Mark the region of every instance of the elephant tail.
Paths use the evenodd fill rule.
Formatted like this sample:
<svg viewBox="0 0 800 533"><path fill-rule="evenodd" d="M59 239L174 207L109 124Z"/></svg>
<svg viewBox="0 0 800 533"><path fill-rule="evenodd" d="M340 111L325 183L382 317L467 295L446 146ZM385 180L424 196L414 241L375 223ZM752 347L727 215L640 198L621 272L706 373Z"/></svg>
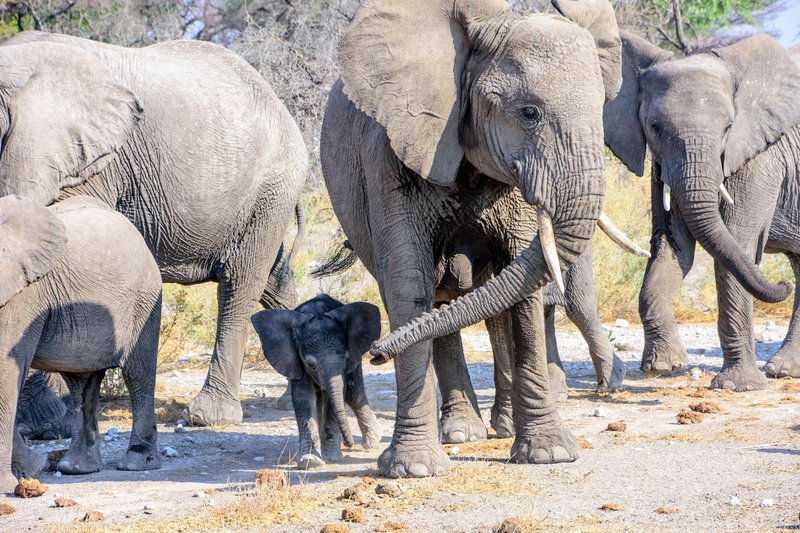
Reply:
<svg viewBox="0 0 800 533"><path fill-rule="evenodd" d="M295 207L295 212L297 227L297 231L290 251L284 265L285 268L289 268L293 257L296 252L302 244L306 234L306 219L302 200L299 200Z"/></svg>
<svg viewBox="0 0 800 533"><path fill-rule="evenodd" d="M342 273L354 265L358 258L350 242L346 239L340 248L328 259L321 265L312 271L311 275L316 278L322 278Z"/></svg>

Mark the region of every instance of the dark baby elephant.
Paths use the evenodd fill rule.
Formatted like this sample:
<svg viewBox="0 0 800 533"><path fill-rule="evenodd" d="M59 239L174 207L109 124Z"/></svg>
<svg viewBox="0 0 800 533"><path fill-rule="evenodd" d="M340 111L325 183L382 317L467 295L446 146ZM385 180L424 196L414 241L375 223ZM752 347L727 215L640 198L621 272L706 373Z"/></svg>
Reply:
<svg viewBox="0 0 800 533"><path fill-rule="evenodd" d="M381 437L376 417L368 405L362 374L362 357L372 342L380 336L380 312L376 306L360 302L345 305L326 295L321 295L300 305L294 311L272 310L261 311L252 316L251 320L261 340L265 356L274 369L289 379L292 400L299 431L299 451L298 468L305 469L323 466L325 461L336 462L342 460L341 443L343 438L346 447L353 447L354 441L347 419L345 406L351 407L357 418L362 435L362 445L367 450L377 445ZM319 439L314 434L311 420L317 420Z"/></svg>
<svg viewBox="0 0 800 533"><path fill-rule="evenodd" d="M7 196L0 199L0 240L5 250L0 259L0 381L0 491L11 490L17 484L13 474L31 476L39 471L44 461L29 450L14 426L18 395L28 368L60 372L68 385L73 405L70 449L58 464L58 470L71 475L99 471L103 466L96 417L100 383L107 368L119 366L130 394L133 423L129 449L117 466L124 470L147 470L160 467L154 408L154 392L161 303L161 280L158 267L140 234L127 219L93 198L73 197L46 208L26 198Z"/></svg>

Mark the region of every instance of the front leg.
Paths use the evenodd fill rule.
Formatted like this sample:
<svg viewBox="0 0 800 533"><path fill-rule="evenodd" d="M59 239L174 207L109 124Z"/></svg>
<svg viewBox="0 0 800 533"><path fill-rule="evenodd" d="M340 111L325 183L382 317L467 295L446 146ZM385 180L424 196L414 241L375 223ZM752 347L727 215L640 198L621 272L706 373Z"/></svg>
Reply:
<svg viewBox="0 0 800 533"><path fill-rule="evenodd" d="M365 449L371 449L376 447L379 443L381 439L381 429L376 417L368 404L363 378L362 368L360 363L355 370L346 376L345 387L345 401L355 413L362 436L362 447Z"/></svg>
<svg viewBox="0 0 800 533"><path fill-rule="evenodd" d="M651 257L648 261L639 298L639 314L643 325L645 340L641 366L642 371L649 374L668 374L680 369L688 363L688 357L679 335L675 318L672 309L672 303L683 280L691 268L694 260L695 241L682 219L677 206L673 206L671 212L665 212L662 204L663 184L657 178L652 181L652 209L653 235L651 239ZM658 175L654 164L654 176Z"/></svg>
<svg viewBox="0 0 800 533"><path fill-rule="evenodd" d="M300 380L290 380L290 386L292 401L298 428L299 456L297 463L299 469L309 469L324 466L325 464L320 453L315 446L313 433L316 429L312 420L314 411L317 409L316 388L308 375L304 374Z"/></svg>
<svg viewBox="0 0 800 533"><path fill-rule="evenodd" d="M557 412L555 402L550 390L550 381L545 350L545 339L541 291L538 291L513 307L511 311L514 351L513 374L513 412L516 437L511 452L511 461L519 463L554 463L575 461L578 456L578 447L576 439L564 425Z"/></svg>
<svg viewBox="0 0 800 533"><path fill-rule="evenodd" d="M512 379L513 340L511 336L511 327L509 311L503 311L498 315L485 320L485 325L488 332L493 353L494 367L495 399L491 409L491 426L498 438L508 438L514 436L515 431L513 420L512 395L513 388Z"/></svg>

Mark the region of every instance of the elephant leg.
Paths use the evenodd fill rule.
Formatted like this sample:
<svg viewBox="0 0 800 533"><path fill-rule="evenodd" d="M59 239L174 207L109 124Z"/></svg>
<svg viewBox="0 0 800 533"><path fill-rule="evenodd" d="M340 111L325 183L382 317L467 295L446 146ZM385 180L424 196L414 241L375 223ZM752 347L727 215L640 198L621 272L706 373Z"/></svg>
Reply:
<svg viewBox="0 0 800 533"><path fill-rule="evenodd" d="M318 449L317 424L314 423L314 413L318 410L317 392L315 387L308 376L304 375L300 380L290 380L290 388L293 407L298 428L299 451L297 463L299 469L308 469L326 465Z"/></svg>
<svg viewBox="0 0 800 533"><path fill-rule="evenodd" d="M356 369L346 376L345 387L345 402L355 413L362 437L362 447L365 449L371 449L376 447L380 442L382 436L380 426L375 415L369 406L365 390L361 365L358 365Z"/></svg>
<svg viewBox="0 0 800 533"><path fill-rule="evenodd" d="M441 412L441 443L461 443L486 439L487 434L486 427L481 418L474 389L469 374L465 359L460 332L433 339L433 362L442 399Z"/></svg>
<svg viewBox="0 0 800 533"><path fill-rule="evenodd" d="M97 424L97 408L100 385L105 374L105 369L88 374L62 374L71 392L75 408L74 412L71 443L67 452L57 465L57 470L65 474L84 474L100 471L103 466L100 450L101 446Z"/></svg>
<svg viewBox="0 0 800 533"><path fill-rule="evenodd" d="M550 382L546 355L542 299L541 290L512 307L511 315L514 346L513 377L513 411L516 436L511 452L511 461L518 463L554 463L575 461L578 456L578 445L574 436L563 423L556 409L556 405L550 390Z"/></svg>
<svg viewBox="0 0 800 533"><path fill-rule="evenodd" d="M28 478L33 477L40 473L47 462L47 455L37 453L29 447L17 429L15 429L13 439L12 472L18 478L24 477Z"/></svg>
<svg viewBox="0 0 800 533"><path fill-rule="evenodd" d="M789 325L789 329L780 349L771 357L764 367L764 371L767 376L778 378L789 377L800 378L800 319L797 312L800 307L800 294L797 289L800 285L800 256L793 254L786 254L795 276L795 293L792 317Z"/></svg>
<svg viewBox="0 0 800 533"><path fill-rule="evenodd" d="M565 402L568 397L568 389L565 372L563 368L563 363L559 354L555 329L555 305L546 305L544 311L544 320L545 336L546 354L551 394L556 402Z"/></svg>
<svg viewBox="0 0 800 533"><path fill-rule="evenodd" d="M293 409L292 405L291 386L289 383L286 388L279 398L276 401L276 409L283 411L290 411Z"/></svg>
<svg viewBox="0 0 800 533"><path fill-rule="evenodd" d="M489 336L494 358L494 368L495 400L491 409L491 426L498 438L511 438L515 433L513 420L512 395L512 374L513 342L511 331L510 316L508 312L504 310L500 315L487 319L485 323Z"/></svg>
<svg viewBox="0 0 800 533"><path fill-rule="evenodd" d="M117 467L121 470L151 470L160 468L161 464L157 441L157 423L154 410L154 396L161 307L160 302L153 310L128 357L123 359L121 366L122 375L129 393L133 421L129 447L126 453L119 462Z"/></svg>
<svg viewBox="0 0 800 533"><path fill-rule="evenodd" d="M71 434L71 423L72 417L69 391L60 374L52 372L34 371L29 371L20 394L16 416L18 429L23 437L41 440L50 440L67 437ZM69 408L65 402L70 403Z"/></svg>
<svg viewBox="0 0 800 533"><path fill-rule="evenodd" d="M342 439L340 426L336 417L334 407L327 392L320 390L317 400L318 404L318 418L320 429L321 450L323 459L328 462L335 463L339 463L343 461L344 457L341 449Z"/></svg>
<svg viewBox="0 0 800 533"><path fill-rule="evenodd" d="M645 339L641 365L641 370L648 374L669 374L682 368L688 363L688 357L679 335L675 318L672 309L672 303L683 280L690 270L694 260L695 241L679 214L676 206L669 214L665 213L661 204L661 184L653 183L653 224L654 232L651 242L651 257L648 261L639 298L639 312L643 327ZM664 219L668 220L671 238L668 238Z"/></svg>

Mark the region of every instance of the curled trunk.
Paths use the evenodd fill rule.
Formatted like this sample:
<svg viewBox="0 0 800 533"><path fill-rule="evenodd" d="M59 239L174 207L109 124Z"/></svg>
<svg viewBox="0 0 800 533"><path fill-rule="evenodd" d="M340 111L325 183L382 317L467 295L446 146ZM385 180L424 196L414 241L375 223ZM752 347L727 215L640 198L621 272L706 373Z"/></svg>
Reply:
<svg viewBox="0 0 800 533"><path fill-rule="evenodd" d="M344 387L342 375L332 376L327 382L326 389L330 404L333 409L333 414L338 422L345 446L350 447L354 446L354 440L349 425L345 409L344 394Z"/></svg>

